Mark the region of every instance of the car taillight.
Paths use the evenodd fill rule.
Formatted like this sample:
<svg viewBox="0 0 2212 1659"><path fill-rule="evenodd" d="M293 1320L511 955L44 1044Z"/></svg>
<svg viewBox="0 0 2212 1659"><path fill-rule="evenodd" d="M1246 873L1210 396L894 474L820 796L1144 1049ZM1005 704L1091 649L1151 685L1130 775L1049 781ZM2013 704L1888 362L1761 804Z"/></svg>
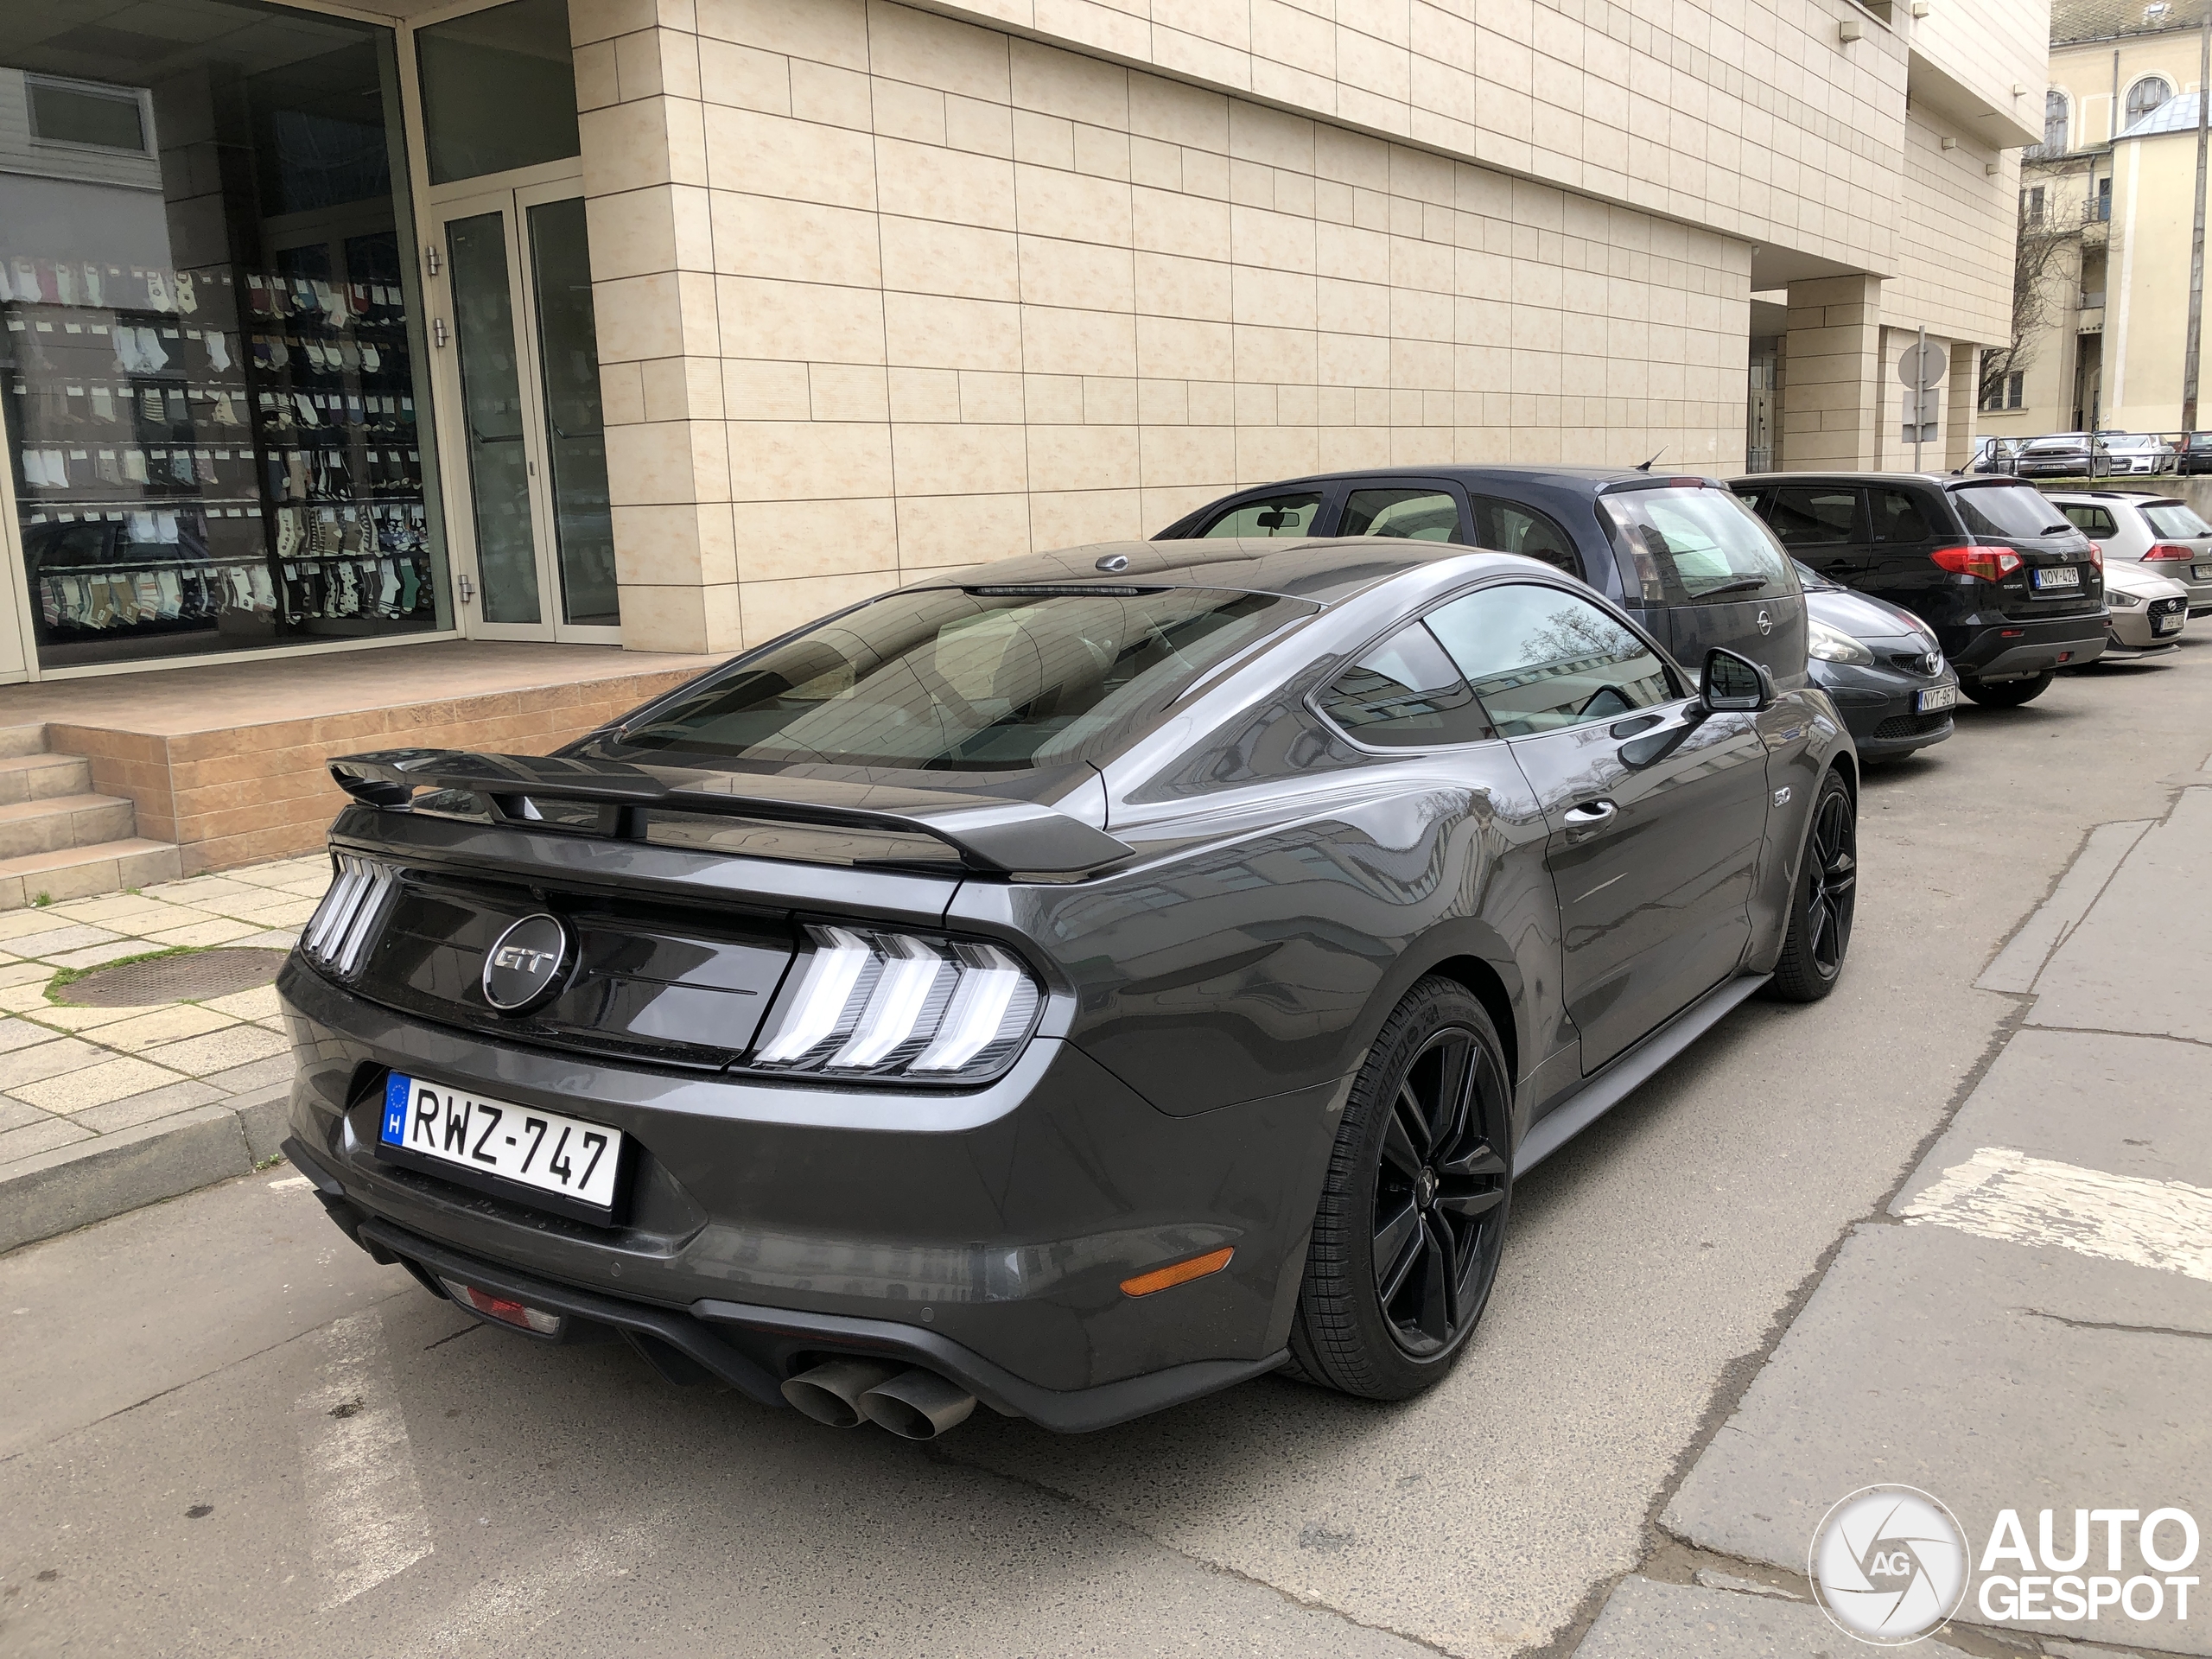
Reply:
<svg viewBox="0 0 2212 1659"><path fill-rule="evenodd" d="M809 925L793 985L748 1063L753 1067L829 1076L895 1076L954 1081L978 1079L1000 1069L1027 1036L1042 1001L1041 988L1017 959L996 944L826 925Z"/></svg>
<svg viewBox="0 0 2212 1659"><path fill-rule="evenodd" d="M1944 569L1995 583L2020 567L2022 562L2018 554L2008 549L1974 545L1940 548L1929 554L1932 560Z"/></svg>
<svg viewBox="0 0 2212 1659"><path fill-rule="evenodd" d="M337 855L338 874L300 936L300 950L319 966L339 977L351 975L359 965L376 924L395 887L397 870L378 861L346 854Z"/></svg>
<svg viewBox="0 0 2212 1659"><path fill-rule="evenodd" d="M2149 548L2142 556L2145 562L2160 562L2187 561L2196 556L2191 549L2185 545L2173 543L2158 543Z"/></svg>
<svg viewBox="0 0 2212 1659"><path fill-rule="evenodd" d="M2104 568L2104 554L2101 546L2093 541L2088 543L2087 551L2089 562L2094 568L2101 572Z"/></svg>

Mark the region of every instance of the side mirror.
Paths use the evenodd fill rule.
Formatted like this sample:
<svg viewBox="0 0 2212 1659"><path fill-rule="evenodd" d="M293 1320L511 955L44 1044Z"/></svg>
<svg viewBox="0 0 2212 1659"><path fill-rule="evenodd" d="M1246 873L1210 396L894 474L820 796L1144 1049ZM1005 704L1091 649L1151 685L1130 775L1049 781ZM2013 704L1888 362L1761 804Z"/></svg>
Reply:
<svg viewBox="0 0 2212 1659"><path fill-rule="evenodd" d="M1709 712L1756 712L1770 705L1777 695L1772 675L1764 666L1726 649L1715 648L1707 653L1701 676L1699 698Z"/></svg>

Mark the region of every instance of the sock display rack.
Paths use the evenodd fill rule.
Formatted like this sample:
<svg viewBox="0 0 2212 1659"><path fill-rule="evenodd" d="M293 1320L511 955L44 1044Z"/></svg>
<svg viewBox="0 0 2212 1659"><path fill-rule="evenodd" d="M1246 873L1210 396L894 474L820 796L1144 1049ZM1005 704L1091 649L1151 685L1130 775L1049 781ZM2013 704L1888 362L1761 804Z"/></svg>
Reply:
<svg viewBox="0 0 2212 1659"><path fill-rule="evenodd" d="M170 270L0 255L0 384L6 386L24 551L42 644L214 629L251 636L358 633L435 622L421 466L402 292L396 283L334 283L274 273Z"/></svg>

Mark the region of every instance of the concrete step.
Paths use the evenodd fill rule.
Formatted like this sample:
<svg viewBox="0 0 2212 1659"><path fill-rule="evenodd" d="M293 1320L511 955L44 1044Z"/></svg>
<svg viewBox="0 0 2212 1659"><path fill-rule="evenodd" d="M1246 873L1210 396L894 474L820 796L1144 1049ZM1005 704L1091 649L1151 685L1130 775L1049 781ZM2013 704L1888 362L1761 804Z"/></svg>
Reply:
<svg viewBox="0 0 2212 1659"><path fill-rule="evenodd" d="M0 755L0 805L92 792L92 785L91 764L86 757L37 753L20 755Z"/></svg>
<svg viewBox="0 0 2212 1659"><path fill-rule="evenodd" d="M19 757L43 753L47 747L47 728L43 723L0 728L0 757Z"/></svg>
<svg viewBox="0 0 2212 1659"><path fill-rule="evenodd" d="M55 901L137 887L182 877L181 849L175 845L129 836L96 844L67 848L0 860L0 911L25 907L44 898Z"/></svg>
<svg viewBox="0 0 2212 1659"><path fill-rule="evenodd" d="M0 861L42 853L86 848L135 836L135 808L130 800L82 792L0 806Z"/></svg>

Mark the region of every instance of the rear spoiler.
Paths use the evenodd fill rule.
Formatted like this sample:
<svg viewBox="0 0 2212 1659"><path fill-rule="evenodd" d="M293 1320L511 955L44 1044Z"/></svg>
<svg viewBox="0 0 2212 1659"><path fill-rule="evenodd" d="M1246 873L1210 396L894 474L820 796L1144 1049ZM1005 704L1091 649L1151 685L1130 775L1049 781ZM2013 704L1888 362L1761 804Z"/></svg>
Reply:
<svg viewBox="0 0 2212 1659"><path fill-rule="evenodd" d="M1065 875L1097 869L1134 855L1131 847L1099 829L1039 803L997 797L791 777L645 766L568 757L491 754L447 749L393 749L333 759L328 768L337 784L358 801L388 810L408 810L417 790L460 790L489 798L505 821L526 825L543 816L537 802L569 801L620 807L648 807L821 827L928 836L950 846L966 866L981 871Z"/></svg>

